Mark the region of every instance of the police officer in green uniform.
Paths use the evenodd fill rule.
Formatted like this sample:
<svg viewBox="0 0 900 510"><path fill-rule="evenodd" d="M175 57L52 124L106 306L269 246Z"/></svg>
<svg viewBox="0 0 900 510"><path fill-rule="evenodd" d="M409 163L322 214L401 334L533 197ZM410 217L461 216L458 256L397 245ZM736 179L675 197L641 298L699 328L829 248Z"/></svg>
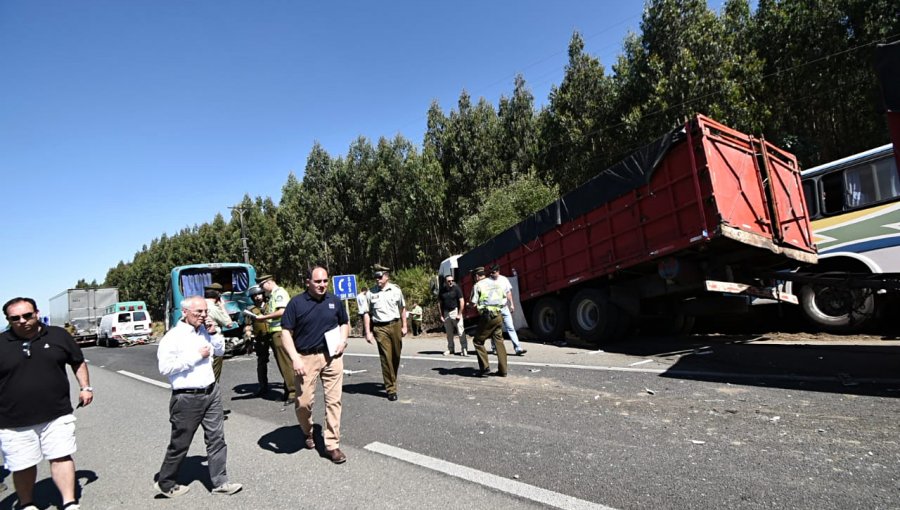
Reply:
<svg viewBox="0 0 900 510"><path fill-rule="evenodd" d="M267 337L275 352L277 364L284 380L285 390L285 403L296 401L296 396L291 362L288 358L286 353L281 346L281 317L290 299L288 292L277 285L272 275L260 275L257 279L258 283L266 293L267 297L264 315L259 316L254 320L266 322L268 331Z"/></svg>
<svg viewBox="0 0 900 510"><path fill-rule="evenodd" d="M373 269L377 285L370 289L360 311L363 315L364 329L366 341L371 344L377 341L385 390L389 401L397 401L397 379L402 347L402 337L407 334L406 308L402 291L397 285L390 283L389 268L376 264Z"/></svg>
<svg viewBox="0 0 900 510"><path fill-rule="evenodd" d="M477 281L473 289L472 301L478 309L479 315L474 341L479 367L479 375L483 377L487 375L490 369L485 343L488 338L492 338L495 345L498 362L498 370L494 375L507 377L507 355L502 336L502 322L501 309L505 302L506 290L500 282L486 277L484 267L478 267L473 272Z"/></svg>
<svg viewBox="0 0 900 510"><path fill-rule="evenodd" d="M254 395L256 397L260 397L266 394L269 389L268 376L268 365L270 349L276 350L271 344L271 340L268 334L268 324L264 321L252 320L251 323L245 326L245 330L251 341L257 358L257 368L258 388ZM248 289L248 294L253 301L253 305L247 309L257 317L264 314L265 304L265 293L259 285L254 285ZM276 352L276 362L278 360Z"/></svg>
<svg viewBox="0 0 900 510"><path fill-rule="evenodd" d="M216 335L220 335L225 336L221 333L226 327L231 326L234 322L225 310L221 301L221 292L224 290L222 285L218 283L214 283L204 287L204 297L207 302L208 310L208 314L207 319L215 324L217 331ZM224 360L224 356L213 356L213 369L216 383L220 381Z"/></svg>

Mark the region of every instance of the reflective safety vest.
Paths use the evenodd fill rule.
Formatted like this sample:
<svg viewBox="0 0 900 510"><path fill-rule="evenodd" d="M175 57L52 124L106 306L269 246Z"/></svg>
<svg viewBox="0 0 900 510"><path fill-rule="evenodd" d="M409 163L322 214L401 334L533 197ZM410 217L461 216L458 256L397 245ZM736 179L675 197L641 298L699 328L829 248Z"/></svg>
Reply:
<svg viewBox="0 0 900 510"><path fill-rule="evenodd" d="M474 288L475 292L475 300L477 308L481 311L487 310L494 311L500 311L506 300L506 290L504 286L501 282L489 278L485 278L477 283Z"/></svg>

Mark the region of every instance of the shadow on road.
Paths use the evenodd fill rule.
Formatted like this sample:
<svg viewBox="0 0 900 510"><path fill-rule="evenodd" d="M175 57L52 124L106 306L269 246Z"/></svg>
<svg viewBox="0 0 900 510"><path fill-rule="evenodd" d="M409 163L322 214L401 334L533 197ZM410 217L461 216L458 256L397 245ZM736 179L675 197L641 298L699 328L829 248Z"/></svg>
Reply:
<svg viewBox="0 0 900 510"><path fill-rule="evenodd" d="M40 508L46 508L50 505L54 505L58 508L62 508L62 503L59 492L51 478L47 475L46 477L37 481L34 487L34 503ZM80 499L82 494L82 487L90 484L97 480L98 476L94 471L88 470L76 470L76 499ZM18 501L13 485L12 479L10 476L4 483L7 487L7 491L3 493L5 496L0 502L0 510L11 510L15 508ZM3 467L2 472L4 478L9 475L9 471ZM40 470L37 476L41 477Z"/></svg>
<svg viewBox="0 0 900 510"><path fill-rule="evenodd" d="M386 395L383 384L379 383L366 382L366 383L345 384L343 387L343 393L368 395L372 396L376 396L383 399Z"/></svg>
<svg viewBox="0 0 900 510"><path fill-rule="evenodd" d="M476 378L480 377L480 370L476 367L455 367L451 368L445 367L436 367L431 369L443 376L448 375L462 377L467 377Z"/></svg>

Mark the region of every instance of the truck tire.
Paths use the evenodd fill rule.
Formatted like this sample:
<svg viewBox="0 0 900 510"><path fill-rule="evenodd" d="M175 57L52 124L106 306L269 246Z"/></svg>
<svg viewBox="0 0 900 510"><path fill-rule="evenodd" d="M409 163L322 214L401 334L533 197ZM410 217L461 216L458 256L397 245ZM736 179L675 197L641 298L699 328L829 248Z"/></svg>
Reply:
<svg viewBox="0 0 900 510"><path fill-rule="evenodd" d="M567 323L567 317L564 303L560 298L553 296L541 298L535 305L532 312L532 330L541 340L550 341L564 340Z"/></svg>
<svg viewBox="0 0 900 510"><path fill-rule="evenodd" d="M663 316L653 316L652 322L641 328L643 332L651 335L668 336L680 336L690 334L694 327L696 320L695 316L682 313L674 313Z"/></svg>
<svg viewBox="0 0 900 510"><path fill-rule="evenodd" d="M857 332L875 316L875 300L873 291L865 289L844 289L819 285L805 285L800 289L799 296L802 312L807 321L824 331L835 333L850 333Z"/></svg>
<svg viewBox="0 0 900 510"><path fill-rule="evenodd" d="M569 322L574 333L581 339L594 344L601 344L615 339L619 331L618 307L611 303L607 292L599 289L583 289L576 294L570 303L569 312Z"/></svg>

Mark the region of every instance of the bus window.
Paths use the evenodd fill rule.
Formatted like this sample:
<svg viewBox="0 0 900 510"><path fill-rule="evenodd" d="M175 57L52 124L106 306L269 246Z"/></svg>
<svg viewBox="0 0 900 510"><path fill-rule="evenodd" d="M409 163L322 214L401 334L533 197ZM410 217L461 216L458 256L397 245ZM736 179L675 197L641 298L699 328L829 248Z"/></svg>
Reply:
<svg viewBox="0 0 900 510"><path fill-rule="evenodd" d="M807 213L810 219L818 217L819 213L819 201L816 192L816 181L812 180L802 181L802 186L807 207Z"/></svg>
<svg viewBox="0 0 900 510"><path fill-rule="evenodd" d="M882 201L897 197L900 197L900 176L897 171L896 162L893 157L888 157L879 160L872 163L873 169L877 183L877 187L878 195L877 200Z"/></svg>
<svg viewBox="0 0 900 510"><path fill-rule="evenodd" d="M845 189L845 203L847 209L855 209L869 204L878 200L878 194L872 166L868 165L863 165L856 167L850 168L845 171L846 188Z"/></svg>
<svg viewBox="0 0 900 510"><path fill-rule="evenodd" d="M838 172L824 176L821 180L822 190L822 199L823 213L830 214L838 213L844 211L844 179L842 173Z"/></svg>

